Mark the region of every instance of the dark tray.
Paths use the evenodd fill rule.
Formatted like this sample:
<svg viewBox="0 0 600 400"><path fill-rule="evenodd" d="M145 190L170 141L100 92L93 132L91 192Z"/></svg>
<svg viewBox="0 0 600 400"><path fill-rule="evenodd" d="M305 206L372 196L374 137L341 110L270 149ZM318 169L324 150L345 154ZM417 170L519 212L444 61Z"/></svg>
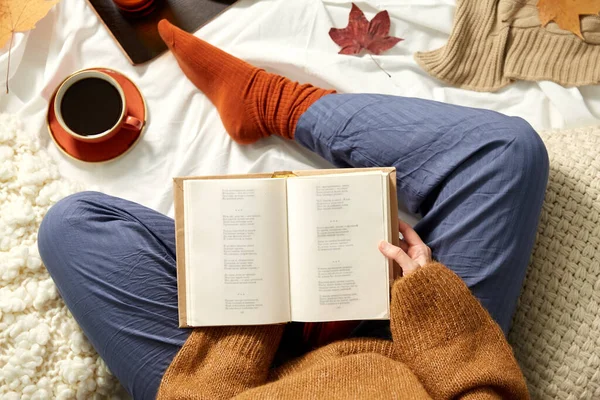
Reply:
<svg viewBox="0 0 600 400"><path fill-rule="evenodd" d="M134 17L123 14L111 0L88 0L93 9L116 41L132 64L140 64L151 60L164 52L167 48L159 35L157 28L157 23L164 18L168 20L173 24L190 33L194 32L233 4L237 0L157 0L154 10L147 15Z"/></svg>

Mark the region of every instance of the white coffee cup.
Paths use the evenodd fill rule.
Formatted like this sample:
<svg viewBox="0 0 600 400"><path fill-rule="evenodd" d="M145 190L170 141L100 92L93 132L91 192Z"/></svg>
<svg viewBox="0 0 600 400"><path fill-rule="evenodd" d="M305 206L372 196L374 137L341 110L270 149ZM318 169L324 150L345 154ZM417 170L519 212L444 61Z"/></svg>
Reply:
<svg viewBox="0 0 600 400"><path fill-rule="evenodd" d="M106 73L95 70L85 70L75 73L64 80L59 87L55 96L53 105L55 114L58 122L65 131L73 137L78 140L86 142L99 142L107 140L114 136L122 129L140 130L144 124L139 119L127 114L127 101L122 87L115 79ZM74 84L82 80L91 78L95 78L103 80L111 84L117 91L121 99L121 111L119 117L115 122L113 126L106 130L92 135L86 135L75 132L66 124L63 117L61 108L64 96L68 89Z"/></svg>

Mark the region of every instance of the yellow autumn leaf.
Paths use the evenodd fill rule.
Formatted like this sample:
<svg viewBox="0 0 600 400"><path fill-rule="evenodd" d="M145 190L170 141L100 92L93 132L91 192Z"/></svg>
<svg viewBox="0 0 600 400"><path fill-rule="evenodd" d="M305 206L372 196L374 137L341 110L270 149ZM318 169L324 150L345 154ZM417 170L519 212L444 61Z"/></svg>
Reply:
<svg viewBox="0 0 600 400"><path fill-rule="evenodd" d="M600 0L539 0L537 4L540 19L542 26L546 26L551 21L556 22L561 29L570 31L579 37L583 40L580 24L580 15L592 15L600 13Z"/></svg>
<svg viewBox="0 0 600 400"><path fill-rule="evenodd" d="M12 39L15 32L24 32L35 28L36 23L44 17L48 12L59 0L0 0L0 49L4 47L10 40L9 50L9 63L10 61L10 47L12 47ZM8 92L8 67L7 69L7 94Z"/></svg>

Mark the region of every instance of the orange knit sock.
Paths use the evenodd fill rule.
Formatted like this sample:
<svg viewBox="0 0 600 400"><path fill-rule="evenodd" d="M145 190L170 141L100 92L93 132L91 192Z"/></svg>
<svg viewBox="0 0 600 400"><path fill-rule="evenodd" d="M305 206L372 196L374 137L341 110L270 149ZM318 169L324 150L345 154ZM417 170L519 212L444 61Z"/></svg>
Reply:
<svg viewBox="0 0 600 400"><path fill-rule="evenodd" d="M161 20L158 25L160 35L172 52L186 76L207 96L216 107L227 131L234 140L242 145L252 143L263 137L275 134L289 139L293 138L298 119L316 100L335 91L318 88L308 84L301 85L279 75L268 73L245 62L174 26L165 20Z"/></svg>

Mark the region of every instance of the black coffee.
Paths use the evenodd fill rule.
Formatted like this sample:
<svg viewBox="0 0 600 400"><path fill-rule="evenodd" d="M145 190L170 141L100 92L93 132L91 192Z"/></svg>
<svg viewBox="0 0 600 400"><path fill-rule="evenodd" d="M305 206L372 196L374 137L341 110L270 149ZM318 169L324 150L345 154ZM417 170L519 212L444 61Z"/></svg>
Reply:
<svg viewBox="0 0 600 400"><path fill-rule="evenodd" d="M63 96L60 108L64 122L73 132L83 136L95 135L106 131L114 127L118 121L121 114L123 105L121 97L118 90L110 83L102 79L96 78L85 78L75 83L67 89Z"/></svg>

